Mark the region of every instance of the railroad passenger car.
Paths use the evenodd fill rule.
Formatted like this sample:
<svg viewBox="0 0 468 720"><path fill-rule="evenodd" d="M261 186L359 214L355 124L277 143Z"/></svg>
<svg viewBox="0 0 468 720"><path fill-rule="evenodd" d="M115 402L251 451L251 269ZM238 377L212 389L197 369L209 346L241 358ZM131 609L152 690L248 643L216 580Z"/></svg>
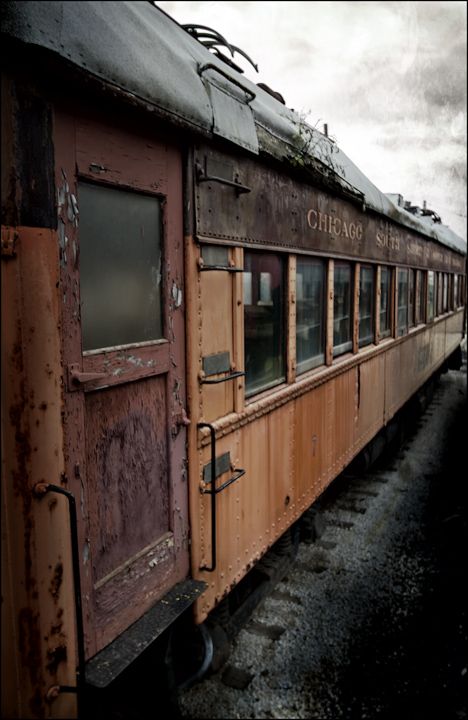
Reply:
<svg viewBox="0 0 468 720"><path fill-rule="evenodd" d="M210 51L199 39L149 2L26 2L2 2L2 371L2 716L7 717L77 717L88 687L108 687L150 644L188 615L200 627L262 557L296 523L324 489L387 424L427 380L457 356L463 335L466 291L466 246L431 210L408 208L380 192L327 136L312 128L268 90L246 79L232 61Z"/></svg>

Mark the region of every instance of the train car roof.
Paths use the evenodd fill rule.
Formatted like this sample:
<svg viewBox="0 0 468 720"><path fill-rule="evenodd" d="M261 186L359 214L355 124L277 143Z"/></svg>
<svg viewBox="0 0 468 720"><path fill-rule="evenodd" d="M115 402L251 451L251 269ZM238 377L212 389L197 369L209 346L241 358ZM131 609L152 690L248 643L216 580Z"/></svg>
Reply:
<svg viewBox="0 0 468 720"><path fill-rule="evenodd" d="M124 2L22 0L1 2L2 34L26 44L49 50L82 70L148 104L163 116L206 136L220 136L254 154L265 154L292 165L311 168L346 193L361 199L366 206L405 226L466 255L466 242L445 225L410 213L380 191L330 139L306 123L303 118L218 58L187 32L173 19L152 3L146 1Z"/></svg>

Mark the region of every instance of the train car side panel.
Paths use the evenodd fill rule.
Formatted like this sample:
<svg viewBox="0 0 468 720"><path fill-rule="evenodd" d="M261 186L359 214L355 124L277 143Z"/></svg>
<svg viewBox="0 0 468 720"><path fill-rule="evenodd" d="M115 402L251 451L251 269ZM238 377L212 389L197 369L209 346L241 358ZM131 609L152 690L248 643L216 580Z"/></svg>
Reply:
<svg viewBox="0 0 468 720"><path fill-rule="evenodd" d="M2 495L2 533L7 533L4 570L9 569L2 606L2 651L2 688L10 690L2 698L2 715L9 717L41 717L50 712L50 717L73 717L76 711L75 698L71 695L61 697L49 710L46 700L47 692L56 685L73 685L75 680L75 641L73 579L69 539L70 531L66 499L49 493L45 496L36 495L35 489L48 483L60 485L64 469L62 426L62 379L60 367L58 274L58 240L56 232L45 228L16 227L7 230L15 236L14 253L2 262L2 462L3 466Z"/></svg>

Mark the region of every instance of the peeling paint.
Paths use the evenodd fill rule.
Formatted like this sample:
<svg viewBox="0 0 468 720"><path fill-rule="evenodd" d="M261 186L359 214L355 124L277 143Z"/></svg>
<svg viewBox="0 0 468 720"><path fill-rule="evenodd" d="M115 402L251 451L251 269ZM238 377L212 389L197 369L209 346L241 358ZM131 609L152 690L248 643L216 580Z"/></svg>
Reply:
<svg viewBox="0 0 468 720"><path fill-rule="evenodd" d="M172 296L176 308L179 308L182 303L182 291L176 284L174 280L172 288Z"/></svg>

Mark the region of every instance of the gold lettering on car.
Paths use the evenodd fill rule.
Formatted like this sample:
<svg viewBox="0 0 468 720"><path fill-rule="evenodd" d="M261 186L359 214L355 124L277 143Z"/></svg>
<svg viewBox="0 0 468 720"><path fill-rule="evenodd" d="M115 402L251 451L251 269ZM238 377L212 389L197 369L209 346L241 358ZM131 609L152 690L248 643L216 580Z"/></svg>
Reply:
<svg viewBox="0 0 468 720"><path fill-rule="evenodd" d="M307 224L312 230L316 230L338 237L343 237L348 239L361 241L363 235L363 227L361 222L348 222L344 219L337 216L322 212L315 209L309 209L307 213Z"/></svg>

